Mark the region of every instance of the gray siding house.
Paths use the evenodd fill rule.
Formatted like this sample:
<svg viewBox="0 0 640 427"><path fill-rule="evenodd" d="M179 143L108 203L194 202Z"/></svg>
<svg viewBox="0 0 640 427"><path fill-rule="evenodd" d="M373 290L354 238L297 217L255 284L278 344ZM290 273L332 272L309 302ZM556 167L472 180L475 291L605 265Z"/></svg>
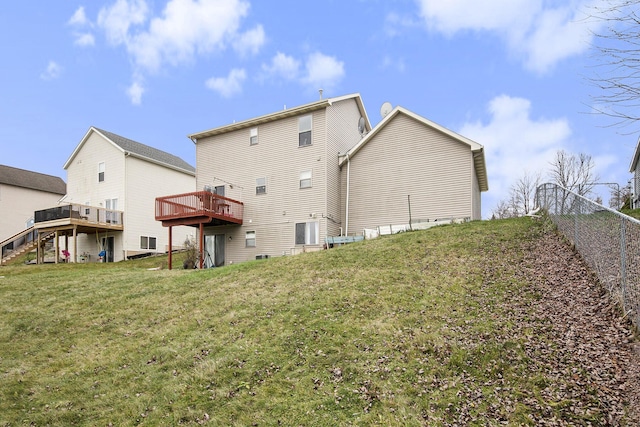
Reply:
<svg viewBox="0 0 640 427"><path fill-rule="evenodd" d="M448 217L480 219L480 193L488 189L483 146L399 107L394 110L372 129L360 95L354 94L319 101L190 135L196 147L196 192L156 198L156 219L170 229L181 224L198 227L202 266L219 266L258 258L287 255L323 249L326 236L362 234L363 228L392 223L408 223L406 195L411 196L417 219L434 219Z"/></svg>

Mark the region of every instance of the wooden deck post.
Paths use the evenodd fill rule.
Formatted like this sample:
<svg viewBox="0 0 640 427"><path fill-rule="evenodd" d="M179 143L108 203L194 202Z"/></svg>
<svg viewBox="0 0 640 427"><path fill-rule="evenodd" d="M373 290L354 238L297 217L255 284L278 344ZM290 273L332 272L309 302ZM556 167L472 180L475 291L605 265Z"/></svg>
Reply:
<svg viewBox="0 0 640 427"><path fill-rule="evenodd" d="M172 226L169 226L168 229L169 236L168 239L168 269L171 270L172 268Z"/></svg>
<svg viewBox="0 0 640 427"><path fill-rule="evenodd" d="M74 263L77 263L78 257L77 253L78 249L77 240L77 225L75 225L73 229L73 240L74 246L73 250L74 254Z"/></svg>
<svg viewBox="0 0 640 427"><path fill-rule="evenodd" d="M57 228L54 233L54 240L55 238L54 245L54 249L55 253L54 260L55 264L58 264L59 262L60 253L59 242L59 236Z"/></svg>
<svg viewBox="0 0 640 427"><path fill-rule="evenodd" d="M200 232L199 241L199 243L200 249L199 247L200 255L199 267L202 271L203 268L204 254L204 225L201 221L199 227Z"/></svg>

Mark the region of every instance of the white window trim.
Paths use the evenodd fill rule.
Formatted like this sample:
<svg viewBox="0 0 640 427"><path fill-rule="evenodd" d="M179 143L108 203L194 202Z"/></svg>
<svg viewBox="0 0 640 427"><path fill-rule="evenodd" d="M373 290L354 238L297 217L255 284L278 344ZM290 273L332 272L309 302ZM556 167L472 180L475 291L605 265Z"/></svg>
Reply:
<svg viewBox="0 0 640 427"><path fill-rule="evenodd" d="M312 172L311 170L308 170L300 172L299 183L299 188L302 189L307 188L311 188L313 183L312 182Z"/></svg>
<svg viewBox="0 0 640 427"><path fill-rule="evenodd" d="M98 182L104 182L105 180L105 171L106 169L105 162L99 162L98 167Z"/></svg>
<svg viewBox="0 0 640 427"><path fill-rule="evenodd" d="M312 145L313 127L313 118L312 114L307 114L309 115L300 116L298 119L298 137L299 147L304 147ZM310 132L310 136L309 143L307 144L300 144L300 135L303 133L307 133L305 132ZM309 120L309 124L308 128L302 128L301 126L303 119L305 119L308 118Z"/></svg>
<svg viewBox="0 0 640 427"><path fill-rule="evenodd" d="M245 247L250 248L255 248L256 246L256 232L254 231L247 231L245 234ZM253 240L253 244L248 243Z"/></svg>
<svg viewBox="0 0 640 427"><path fill-rule="evenodd" d="M260 178L256 178L256 195L266 194L267 192L267 181L266 177L262 177ZM264 189L264 191L259 191L257 190L261 187L265 188ZM259 180L263 180L261 185L260 186Z"/></svg>

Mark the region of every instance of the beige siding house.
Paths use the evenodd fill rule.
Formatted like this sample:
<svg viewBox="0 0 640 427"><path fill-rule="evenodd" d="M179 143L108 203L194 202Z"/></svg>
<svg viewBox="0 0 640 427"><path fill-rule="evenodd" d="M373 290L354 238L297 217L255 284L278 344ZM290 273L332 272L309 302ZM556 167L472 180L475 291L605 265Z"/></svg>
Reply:
<svg viewBox="0 0 640 427"><path fill-rule="evenodd" d="M364 131L371 129L360 95L356 94L335 98L330 98L248 120L190 135L196 147L197 185L198 190L207 189L233 200L243 210L238 222L228 222L224 215L205 216L193 225L203 226L202 244L207 251L204 255L207 265L223 265L268 256L281 256L322 249L326 235L340 234L340 170L338 164L338 155L356 144L362 138L357 125L361 122ZM165 225L176 223L169 216L165 216Z"/></svg>
<svg viewBox="0 0 640 427"><path fill-rule="evenodd" d="M3 165L0 165L0 242L32 226L33 222L34 212L56 204L66 194L66 185L61 178Z"/></svg>
<svg viewBox="0 0 640 427"><path fill-rule="evenodd" d="M188 225L198 228L202 266L219 266L258 258L288 255L323 249L326 237L360 234L367 228L390 224L409 224L409 198L413 218L424 221L446 218L481 219L481 192L488 189L483 147L398 106L372 130L360 95L354 94L319 101L190 135L196 147L196 192L162 197L156 200L156 219L171 230L173 226Z"/></svg>
<svg viewBox="0 0 640 427"><path fill-rule="evenodd" d="M382 226L407 225L446 219L481 219L481 191L488 191L488 185L483 147L479 144L453 132L401 107L396 107L364 138L341 158L340 162L345 203L341 216L344 220L346 234L362 234L364 229L375 229Z"/></svg>
<svg viewBox="0 0 640 427"><path fill-rule="evenodd" d="M63 202L76 206L82 206L89 213L89 207L122 212L122 230L97 229L78 235L77 246L70 244L70 250L77 250L79 256L85 254L92 260L97 259L100 252L105 251L103 259L107 261L120 261L134 255L144 253L165 252L168 247L168 238L161 224L154 221L155 198L169 193L191 191L195 188L195 169L183 160L163 151L91 126L64 165L68 178L67 194ZM195 234L191 228L180 227L173 236L181 246L186 237ZM106 222L113 222L107 215Z"/></svg>

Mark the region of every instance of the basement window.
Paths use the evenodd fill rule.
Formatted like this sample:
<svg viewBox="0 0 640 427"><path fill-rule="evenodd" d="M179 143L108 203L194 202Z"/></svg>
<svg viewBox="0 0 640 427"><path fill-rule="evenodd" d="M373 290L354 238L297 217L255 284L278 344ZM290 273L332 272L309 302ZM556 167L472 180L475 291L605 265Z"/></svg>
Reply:
<svg viewBox="0 0 640 427"><path fill-rule="evenodd" d="M143 249L152 250L156 250L156 237L142 236L140 238L140 248Z"/></svg>
<svg viewBox="0 0 640 427"><path fill-rule="evenodd" d="M319 226L319 222L307 222L305 223L295 223L295 245L318 245Z"/></svg>

